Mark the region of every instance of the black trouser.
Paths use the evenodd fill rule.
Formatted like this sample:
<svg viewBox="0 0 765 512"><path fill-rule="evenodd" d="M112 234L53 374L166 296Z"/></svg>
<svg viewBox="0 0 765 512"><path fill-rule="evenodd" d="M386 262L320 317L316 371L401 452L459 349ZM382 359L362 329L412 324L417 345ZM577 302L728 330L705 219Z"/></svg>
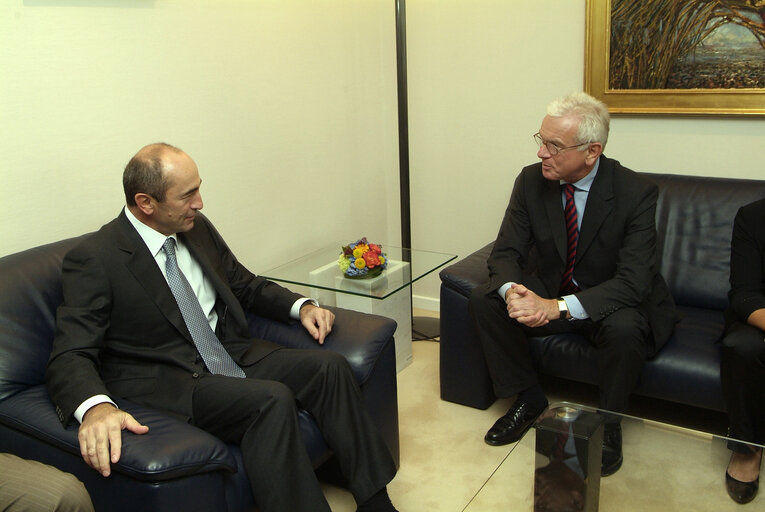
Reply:
<svg viewBox="0 0 765 512"><path fill-rule="evenodd" d="M722 388L728 412L730 428L730 437L744 441L765 444L765 335L760 329L743 323L735 322L729 328L724 338L721 359L721 374ZM730 449L740 452L749 452L752 448L739 443L729 443Z"/></svg>
<svg viewBox="0 0 765 512"><path fill-rule="evenodd" d="M469 302L470 315L484 351L495 393L499 397L510 397L539 383L530 354L527 338L566 332L574 332L585 336L597 350L598 358L600 399L599 406L604 409L621 413L626 412L629 396L637 384L645 359L652 351L653 339L648 321L640 311L634 308L622 308L598 322L587 320L578 321L556 320L537 328L529 328L510 318L504 300L494 291L488 293L478 287L471 295Z"/></svg>
<svg viewBox="0 0 765 512"><path fill-rule="evenodd" d="M262 511L330 511L300 436L297 413L298 406L311 413L317 422L328 445L332 448L357 502L362 503L385 486L395 475L395 466L389 451L366 411L351 369L342 355L326 350L279 349L252 366L244 368L248 378L244 379L209 375L200 379L193 396L193 423L223 440L241 445L244 463L257 504Z"/></svg>

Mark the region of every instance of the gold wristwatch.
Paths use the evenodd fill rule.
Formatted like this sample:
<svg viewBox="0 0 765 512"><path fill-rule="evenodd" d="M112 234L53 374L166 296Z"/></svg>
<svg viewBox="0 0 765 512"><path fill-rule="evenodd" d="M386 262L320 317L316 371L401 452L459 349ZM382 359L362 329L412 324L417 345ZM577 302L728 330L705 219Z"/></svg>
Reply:
<svg viewBox="0 0 765 512"><path fill-rule="evenodd" d="M559 297L560 298L557 298L558 309L560 314L559 319L562 320L568 319L567 318L569 312L568 308L564 299Z"/></svg>

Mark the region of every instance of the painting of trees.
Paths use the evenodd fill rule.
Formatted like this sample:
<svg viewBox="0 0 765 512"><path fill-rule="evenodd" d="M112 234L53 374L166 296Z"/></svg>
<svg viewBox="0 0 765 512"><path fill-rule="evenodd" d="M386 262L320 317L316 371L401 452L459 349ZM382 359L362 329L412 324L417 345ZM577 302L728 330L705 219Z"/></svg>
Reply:
<svg viewBox="0 0 765 512"><path fill-rule="evenodd" d="M730 24L745 28L753 35L760 47L755 46L754 67L749 72L738 65L733 65L718 74L745 72L754 77L745 76L729 80L722 86L710 84L694 85L689 87L762 87L765 57L765 0L611 0L610 34L609 87L613 89L666 89L671 77L681 63L691 62L699 49L704 47L704 40L721 27Z"/></svg>

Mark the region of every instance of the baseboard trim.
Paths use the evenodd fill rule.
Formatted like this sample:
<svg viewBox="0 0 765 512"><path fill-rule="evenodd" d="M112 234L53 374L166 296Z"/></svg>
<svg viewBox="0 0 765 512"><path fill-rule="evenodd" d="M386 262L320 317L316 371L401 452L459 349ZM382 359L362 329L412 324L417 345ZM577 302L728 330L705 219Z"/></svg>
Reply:
<svg viewBox="0 0 765 512"><path fill-rule="evenodd" d="M420 309L433 312L440 312L440 299L432 297L420 295L416 295L412 294L412 304L413 308Z"/></svg>

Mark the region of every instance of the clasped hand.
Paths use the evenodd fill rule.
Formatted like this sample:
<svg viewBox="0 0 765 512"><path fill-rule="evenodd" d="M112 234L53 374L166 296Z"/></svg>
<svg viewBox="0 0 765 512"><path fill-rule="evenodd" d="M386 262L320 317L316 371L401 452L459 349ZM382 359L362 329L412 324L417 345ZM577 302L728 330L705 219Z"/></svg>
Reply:
<svg viewBox="0 0 765 512"><path fill-rule="evenodd" d="M513 284L507 291L505 295L505 299L509 316L520 323L529 327L538 327L546 325L551 320L557 319L559 315L556 299L544 299L529 289L520 284Z"/></svg>

